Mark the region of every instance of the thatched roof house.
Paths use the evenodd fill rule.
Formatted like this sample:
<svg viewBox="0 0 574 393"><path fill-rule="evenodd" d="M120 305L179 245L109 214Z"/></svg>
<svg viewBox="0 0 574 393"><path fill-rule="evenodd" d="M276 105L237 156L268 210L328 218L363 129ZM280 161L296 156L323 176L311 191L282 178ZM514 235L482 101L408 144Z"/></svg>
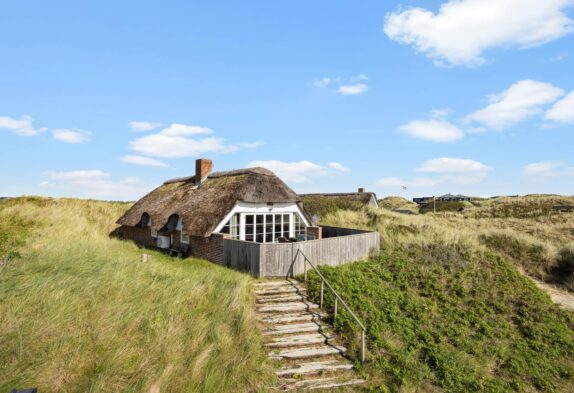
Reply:
<svg viewBox="0 0 574 393"><path fill-rule="evenodd" d="M120 225L123 236L149 246L155 246L214 260L212 247L205 246L225 235L233 239L264 243L285 241L291 238L306 237L310 220L303 208L299 196L271 171L263 168L253 168L211 173L213 163L209 160L201 159L196 161L196 174L193 176L169 180L139 200L116 222Z"/></svg>
<svg viewBox="0 0 574 393"><path fill-rule="evenodd" d="M323 193L301 194L300 195L303 199L308 198L325 198L337 200L341 200L361 203L362 204L368 205L379 208L377 196L374 192L366 192L364 188L359 188L358 192L342 193Z"/></svg>

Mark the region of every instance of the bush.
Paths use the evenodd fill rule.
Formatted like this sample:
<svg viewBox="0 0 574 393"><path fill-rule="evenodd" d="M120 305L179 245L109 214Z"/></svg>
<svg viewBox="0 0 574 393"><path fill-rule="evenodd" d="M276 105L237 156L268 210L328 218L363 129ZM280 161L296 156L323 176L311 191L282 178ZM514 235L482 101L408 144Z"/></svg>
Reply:
<svg viewBox="0 0 574 393"><path fill-rule="evenodd" d="M574 358L574 318L558 308L507 262L493 254L473 252L463 246L435 244L426 246L412 245L382 252L380 258L337 267L321 266L321 272L366 325L369 354L364 370L374 385L387 385L391 391L429 391L441 389L452 392L483 391L555 391L572 381ZM358 355L358 328L349 315L341 310L335 325L353 354ZM320 282L316 274L310 274L309 294L318 298ZM328 308L333 306L333 298L326 292L325 301Z"/></svg>

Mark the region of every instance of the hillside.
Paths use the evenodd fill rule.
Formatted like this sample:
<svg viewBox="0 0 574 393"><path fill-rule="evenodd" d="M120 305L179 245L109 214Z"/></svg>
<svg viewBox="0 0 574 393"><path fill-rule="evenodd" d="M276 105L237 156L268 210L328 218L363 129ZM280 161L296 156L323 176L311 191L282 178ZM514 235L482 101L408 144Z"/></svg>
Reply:
<svg viewBox="0 0 574 393"><path fill-rule="evenodd" d="M406 209L411 210L415 212L418 211L418 206L417 204L402 197L394 196L388 196L378 201L380 207L390 210L399 209Z"/></svg>
<svg viewBox="0 0 574 393"><path fill-rule="evenodd" d="M197 259L177 260L153 251L151 261L143 264L140 250L130 242L111 239L107 236L115 227L114 222L128 206L127 204L65 199L19 198L0 202L0 295L0 391L7 392L16 387L38 386L40 392L61 391L74 392L129 391L214 392L263 391L275 379L267 365L251 307L250 277Z"/></svg>
<svg viewBox="0 0 574 393"><path fill-rule="evenodd" d="M320 270L367 324L371 362L365 365L362 372L373 382L394 391L527 391L568 392L574 390L574 317L556 305L526 277L520 273L520 268L540 279L572 289L574 271L567 269L573 265L574 213L546 216L495 218L462 213L443 213L401 217L384 209L365 209L361 211L338 211L324 218L322 224L374 229L381 233L383 252L367 261L335 268L325 267ZM348 316L343 316L336 326L351 348L357 349L357 329ZM312 275L311 295L318 299L319 283L316 275ZM327 295L327 303L332 305L333 298Z"/></svg>

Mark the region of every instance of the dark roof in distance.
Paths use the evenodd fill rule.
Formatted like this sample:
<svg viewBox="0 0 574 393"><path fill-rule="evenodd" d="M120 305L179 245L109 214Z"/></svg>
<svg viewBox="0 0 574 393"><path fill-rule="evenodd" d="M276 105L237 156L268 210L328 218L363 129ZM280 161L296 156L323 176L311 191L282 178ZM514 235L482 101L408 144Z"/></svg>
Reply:
<svg viewBox="0 0 574 393"><path fill-rule="evenodd" d="M209 175L198 188L195 184L195 176L186 177L168 180L134 204L117 222L119 225L137 226L144 212L151 216L151 225L153 229L159 230L165 225L172 214L177 214L183 221L185 233L194 236L208 237L214 231L216 227L239 201L250 203L300 203L300 197L271 171L263 168L250 168L223 172L215 172Z"/></svg>

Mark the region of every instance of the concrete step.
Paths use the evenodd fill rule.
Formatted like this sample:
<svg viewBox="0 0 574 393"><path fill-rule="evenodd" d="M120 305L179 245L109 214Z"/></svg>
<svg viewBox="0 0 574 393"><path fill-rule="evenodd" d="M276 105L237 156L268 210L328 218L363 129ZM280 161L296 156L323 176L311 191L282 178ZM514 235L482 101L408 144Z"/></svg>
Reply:
<svg viewBox="0 0 574 393"><path fill-rule="evenodd" d="M268 357L275 360L292 359L296 359L317 358L325 356L337 355L346 353L347 349L341 346L333 346L323 345L318 347L306 347L294 349L290 349L284 350L277 352L271 352Z"/></svg>
<svg viewBox="0 0 574 393"><path fill-rule="evenodd" d="M318 378L320 379L298 380L287 380L281 385L281 389L286 390L292 390L305 389L309 390L322 389L331 389L339 387L362 384L365 383L365 380L359 379L343 380L339 380L335 378Z"/></svg>
<svg viewBox="0 0 574 393"><path fill-rule="evenodd" d="M263 296L283 294L294 293L306 293L306 290L302 287L288 285L290 286L282 286L274 288L270 288L264 289L254 290L255 296Z"/></svg>
<svg viewBox="0 0 574 393"><path fill-rule="evenodd" d="M304 311L315 310L320 307L316 304L312 303L294 302L287 302L285 303L274 304L268 305L258 306L256 309L257 312L264 313L291 313L299 311Z"/></svg>
<svg viewBox="0 0 574 393"><path fill-rule="evenodd" d="M308 334L289 336L271 337L264 345L270 348L282 348L304 346L320 344L326 343L333 338L331 335L325 334L315 333L317 334Z"/></svg>
<svg viewBox="0 0 574 393"><path fill-rule="evenodd" d="M253 284L253 287L257 289L267 289L280 287L285 286L300 286L300 282L293 280L282 280L278 281L268 281L258 282Z"/></svg>
<svg viewBox="0 0 574 393"><path fill-rule="evenodd" d="M330 360L324 361L302 363L291 366L281 368L281 369L275 372L278 377L291 377L295 375L305 375L316 374L326 372L333 372L353 369L353 364L346 362L341 362L337 360Z"/></svg>
<svg viewBox="0 0 574 393"><path fill-rule="evenodd" d="M307 323L297 323L280 325L276 325L268 328L263 331L263 336L272 336L293 334L300 333L318 332L323 328L321 324L312 322Z"/></svg>
<svg viewBox="0 0 574 393"><path fill-rule="evenodd" d="M305 301L306 297L299 294L279 294L281 295L263 296L259 296L255 299L257 303L274 303Z"/></svg>
<svg viewBox="0 0 574 393"><path fill-rule="evenodd" d="M281 324L288 325L301 322L312 321L319 321L326 316L324 313L316 312L297 312L295 313L290 313L274 315L267 315L261 318L261 322L269 324Z"/></svg>

